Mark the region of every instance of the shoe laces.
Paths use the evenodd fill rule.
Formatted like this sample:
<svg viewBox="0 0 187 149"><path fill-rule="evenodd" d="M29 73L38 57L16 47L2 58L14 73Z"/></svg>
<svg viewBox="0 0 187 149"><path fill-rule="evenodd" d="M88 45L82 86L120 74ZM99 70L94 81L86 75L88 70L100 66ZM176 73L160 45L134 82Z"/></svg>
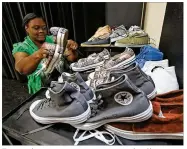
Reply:
<svg viewBox="0 0 187 149"><path fill-rule="evenodd" d="M99 99L96 99L91 101L90 100L89 105L91 109L91 117L92 117L96 116L99 111L103 109L103 100Z"/></svg>
<svg viewBox="0 0 187 149"><path fill-rule="evenodd" d="M74 136L73 137L73 138L75 142L74 146L75 145L78 145L80 141L83 141L91 138L94 137L99 140L107 144L108 145L113 145L115 142L115 136L113 134L106 131L101 131L95 130L85 131L78 137L77 137L79 130L78 128L75 132ZM109 136L111 139L107 139L105 136L105 135ZM84 135L87 133L88 133L88 135Z"/></svg>
<svg viewBox="0 0 187 149"><path fill-rule="evenodd" d="M54 101L50 98L45 98L44 100L40 102L40 107L39 105L38 109L43 109L49 107L51 107L53 105Z"/></svg>

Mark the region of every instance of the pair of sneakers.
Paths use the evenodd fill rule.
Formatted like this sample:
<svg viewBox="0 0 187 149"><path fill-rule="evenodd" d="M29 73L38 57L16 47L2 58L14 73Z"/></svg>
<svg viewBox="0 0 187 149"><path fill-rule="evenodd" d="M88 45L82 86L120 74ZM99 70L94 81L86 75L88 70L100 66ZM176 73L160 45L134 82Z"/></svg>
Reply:
<svg viewBox="0 0 187 149"><path fill-rule="evenodd" d="M32 103L30 107L30 114L33 118L36 121L43 124L60 123L77 124L82 123L87 120L90 116L91 112L89 104L95 97L94 94L90 88L88 87L79 74L80 73L70 74L66 73L62 73L58 81L52 81L48 90L49 95L44 99L38 100Z"/></svg>
<svg viewBox="0 0 187 149"><path fill-rule="evenodd" d="M129 28L124 35L118 35L119 38L114 38L113 42L114 41L116 41L115 44L115 46L120 47L124 47L131 46L131 47L135 46L135 47L137 46L141 46L149 44L150 40L150 39L147 33L138 26L134 25ZM121 30L121 32L124 32L124 28L120 28L117 30Z"/></svg>
<svg viewBox="0 0 187 149"><path fill-rule="evenodd" d="M101 66L107 69L115 68L119 67L123 65L126 65L134 61L135 61L135 56L134 51L130 48L126 48L125 51L112 57L110 55L109 51L106 49L99 53L98 54L94 53L90 55L86 58L80 59L78 62L70 64L73 71L84 71L93 69L99 66Z"/></svg>
<svg viewBox="0 0 187 149"><path fill-rule="evenodd" d="M45 74L46 72L47 74L52 72L61 59L65 50L67 42L68 36L68 30L64 28L56 27L51 27L50 30L54 38L54 40L56 44L49 43L45 43L41 46L43 47L49 51L49 55L48 58L44 59L43 58L42 64L41 62L42 67L37 73L36 71L36 75L38 75L44 70Z"/></svg>

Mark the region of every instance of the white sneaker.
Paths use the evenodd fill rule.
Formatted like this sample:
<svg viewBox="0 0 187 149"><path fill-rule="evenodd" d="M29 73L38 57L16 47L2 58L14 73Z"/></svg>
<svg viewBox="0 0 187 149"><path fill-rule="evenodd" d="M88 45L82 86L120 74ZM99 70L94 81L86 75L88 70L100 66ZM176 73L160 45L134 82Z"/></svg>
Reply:
<svg viewBox="0 0 187 149"><path fill-rule="evenodd" d="M173 74L175 74L175 70L174 72L173 69L174 67L169 68L169 69L169 73L166 69L168 69L168 68L164 69L166 68L158 67L154 67L156 68L153 68L150 75L153 80L154 81L157 92L157 94L161 94L171 91L180 89L179 88L178 82L176 77L177 76Z"/></svg>
<svg viewBox="0 0 187 149"><path fill-rule="evenodd" d="M151 73L151 70L156 66L160 66L164 68L169 67L169 64L168 59L164 59L166 60L156 61L146 61L142 69L142 71L143 71L148 75L152 74Z"/></svg>

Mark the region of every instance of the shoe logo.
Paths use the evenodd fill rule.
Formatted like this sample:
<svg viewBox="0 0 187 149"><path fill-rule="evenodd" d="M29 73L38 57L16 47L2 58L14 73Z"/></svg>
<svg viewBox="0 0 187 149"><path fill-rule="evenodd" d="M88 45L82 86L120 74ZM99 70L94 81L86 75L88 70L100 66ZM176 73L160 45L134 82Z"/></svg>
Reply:
<svg viewBox="0 0 187 149"><path fill-rule="evenodd" d="M115 95L114 98L116 102L122 105L127 105L131 104L131 103L133 100L133 95L131 93L124 91L122 92L120 92Z"/></svg>
<svg viewBox="0 0 187 149"><path fill-rule="evenodd" d="M72 82L71 81L70 85L80 92L80 88L76 83Z"/></svg>

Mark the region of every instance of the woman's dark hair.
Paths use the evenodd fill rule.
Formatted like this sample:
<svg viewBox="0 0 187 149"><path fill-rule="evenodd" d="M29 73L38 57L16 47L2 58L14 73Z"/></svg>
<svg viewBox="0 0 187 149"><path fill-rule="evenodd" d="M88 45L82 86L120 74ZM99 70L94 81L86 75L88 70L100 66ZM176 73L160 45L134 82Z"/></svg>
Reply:
<svg viewBox="0 0 187 149"><path fill-rule="evenodd" d="M42 16L34 14L35 13L30 13L26 15L23 19L23 24L22 22L23 27L29 23L29 21L33 20L31 19L39 18L43 19L45 22L45 20Z"/></svg>

